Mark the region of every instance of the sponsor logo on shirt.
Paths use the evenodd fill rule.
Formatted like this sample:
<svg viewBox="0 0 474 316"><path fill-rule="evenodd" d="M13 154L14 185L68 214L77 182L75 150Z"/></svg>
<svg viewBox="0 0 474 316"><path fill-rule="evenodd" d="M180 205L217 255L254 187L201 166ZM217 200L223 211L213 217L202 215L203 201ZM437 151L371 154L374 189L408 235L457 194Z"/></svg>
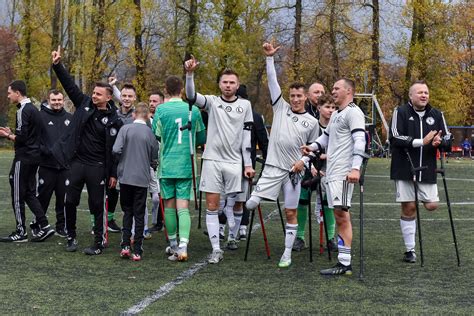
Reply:
<svg viewBox="0 0 474 316"><path fill-rule="evenodd" d="M310 127L309 126L309 122L305 120L304 121L303 120L301 124L306 128Z"/></svg>
<svg viewBox="0 0 474 316"><path fill-rule="evenodd" d="M232 107L230 106L226 106L225 109L226 112L231 112L232 111Z"/></svg>
<svg viewBox="0 0 474 316"><path fill-rule="evenodd" d="M47 124L49 125L53 125L55 124L51 121Z"/></svg>

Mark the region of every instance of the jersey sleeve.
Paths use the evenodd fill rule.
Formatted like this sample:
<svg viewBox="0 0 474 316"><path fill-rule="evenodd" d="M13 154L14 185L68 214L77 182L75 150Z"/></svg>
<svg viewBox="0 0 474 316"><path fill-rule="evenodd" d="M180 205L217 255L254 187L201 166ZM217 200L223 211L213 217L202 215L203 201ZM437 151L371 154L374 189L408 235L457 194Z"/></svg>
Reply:
<svg viewBox="0 0 474 316"><path fill-rule="evenodd" d="M365 118L363 112L355 108L352 112L351 115L348 115L348 120L349 126L351 133L354 133L360 131L365 132Z"/></svg>
<svg viewBox="0 0 474 316"><path fill-rule="evenodd" d="M247 123L251 122L252 124L253 122L253 120L252 107L249 101L248 104L247 110L245 116L244 122Z"/></svg>

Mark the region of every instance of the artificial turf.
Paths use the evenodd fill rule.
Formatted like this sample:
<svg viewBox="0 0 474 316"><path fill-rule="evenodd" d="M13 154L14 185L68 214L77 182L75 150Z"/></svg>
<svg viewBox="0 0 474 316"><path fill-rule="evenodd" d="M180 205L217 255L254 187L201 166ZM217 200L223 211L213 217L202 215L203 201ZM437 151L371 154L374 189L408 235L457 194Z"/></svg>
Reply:
<svg viewBox="0 0 474 316"><path fill-rule="evenodd" d="M272 215L266 225L271 252L271 260L266 259L261 230L257 229L253 232L248 261L243 261L245 244L241 241L240 249L234 252L225 251L225 260L217 265L206 265L191 277L143 310L143 314L273 314L277 313L368 314L472 314L474 267L474 236L472 228L474 221L474 161L451 160L446 166L450 198L453 203L468 202L462 205L456 204L452 206L461 258L461 266L457 267L446 205L442 203L439 210L433 213L421 211L425 265L402 263L404 249L399 227L399 206L394 203L394 184L388 179L389 161L385 159L371 159L367 171L365 190L365 272L363 281L359 281L359 197L357 187L353 199L353 225L354 229L353 256L354 275L350 277L321 277L318 270L331 266L337 261L329 262L326 254L319 255L318 226L313 224L314 261L309 263L309 249L293 254L293 265L287 270L278 269L277 264L283 248L283 235L279 217L274 203L262 204L264 216ZM170 263L164 254L165 240L163 232L155 233L152 239L145 241L143 262L134 262L118 258L120 234L110 234L110 247L100 256L88 257L80 252L68 253L64 251L65 240L55 236L42 243L0 244L1 262L1 314L121 314L204 259L210 250L209 240L197 228L197 211L193 215L189 261L185 263ZM14 217L11 209L8 175L12 157L11 152L0 152L0 234L7 235L14 229ZM89 245L92 241L86 195L84 191L78 217L78 228L80 249ZM440 197L444 202L444 189L439 181ZM50 221L54 223L53 210L49 209ZM33 217L27 209L27 221Z"/></svg>

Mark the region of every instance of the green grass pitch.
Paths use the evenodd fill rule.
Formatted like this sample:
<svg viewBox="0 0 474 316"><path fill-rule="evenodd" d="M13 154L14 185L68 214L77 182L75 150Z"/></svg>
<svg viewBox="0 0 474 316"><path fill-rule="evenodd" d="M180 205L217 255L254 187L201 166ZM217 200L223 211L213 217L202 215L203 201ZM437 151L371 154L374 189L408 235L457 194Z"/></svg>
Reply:
<svg viewBox="0 0 474 316"><path fill-rule="evenodd" d="M270 261L266 258L261 230L254 230L248 261L243 261L245 244L240 242L240 249L234 252L226 251L224 261L217 265L204 265L199 271L147 306L141 314L273 314L277 313L334 314L472 314L474 269L474 162L452 160L446 165L449 190L455 222L461 259L461 268L457 266L442 182L438 182L442 203L435 213L421 212L425 259L425 266L402 263L404 249L399 226L399 206L394 203L394 185L388 178L389 160L373 159L369 161L365 189L365 279L358 281L359 257L359 195L357 186L354 192L352 216L354 231L353 254L354 276L329 278L320 276L319 269L331 266L337 261L329 262L326 254L319 255L318 226L313 224L314 261L310 263L308 250L293 254L293 265L287 270L278 270L277 265L283 249L283 235L278 213L273 212L266 225L272 255ZM79 251L75 253L64 252L65 240L55 236L43 243L0 244L1 313L6 315L15 314L120 314L153 294L161 287L175 281L184 272L194 267L206 257L210 250L210 244L197 225L197 212L192 211L193 223L190 247L190 260L185 263L170 263L164 254L165 240L163 232L155 233L152 239L145 241L143 262L119 259L120 234L110 234L110 246L101 256L87 257ZM0 157L0 235L8 235L14 228L14 217L12 212L8 176L12 158L12 152L2 151ZM80 249L89 246L92 240L86 194L83 193L78 219L78 237ZM273 203L264 203L263 214L267 217L277 206ZM53 210L49 208L50 221L54 223ZM27 209L27 221L31 220L33 214ZM118 217L120 224L122 216L119 210Z"/></svg>

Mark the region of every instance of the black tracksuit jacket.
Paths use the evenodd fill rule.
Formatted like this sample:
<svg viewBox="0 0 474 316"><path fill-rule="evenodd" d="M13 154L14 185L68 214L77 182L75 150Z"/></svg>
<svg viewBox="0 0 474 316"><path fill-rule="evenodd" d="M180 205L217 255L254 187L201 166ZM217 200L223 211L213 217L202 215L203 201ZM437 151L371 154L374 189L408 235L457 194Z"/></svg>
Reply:
<svg viewBox="0 0 474 316"><path fill-rule="evenodd" d="M27 103L22 106L18 103L17 107L18 109L16 115L16 128L14 132L16 137L14 142L15 156L15 160L20 160L29 163L38 164L40 157L40 147L42 131L42 126L38 109L31 103Z"/></svg>
<svg viewBox="0 0 474 316"><path fill-rule="evenodd" d="M71 124L73 115L67 112L64 108L59 111L55 111L42 104L40 114L40 116L43 128L43 134L41 144L41 159L40 166L59 170L64 168L55 158L52 153L53 146L61 136L66 134Z"/></svg>
<svg viewBox="0 0 474 316"><path fill-rule="evenodd" d="M407 151L411 158L415 168L425 166L428 168L418 172L416 178L418 182L430 183L435 184L437 176L435 171L436 167L436 148L430 144L420 147L414 148L412 144L414 139L422 139L431 131L442 131L444 136L447 132L445 128L445 124L442 112L433 108L428 104L425 109L425 113L422 120L410 103L395 108L392 118L389 134L389 139L392 151L391 170L391 180L412 180L413 178L411 166L407 155ZM439 148L446 151L449 150L450 143L443 140Z"/></svg>
<svg viewBox="0 0 474 316"><path fill-rule="evenodd" d="M86 95L78 88L73 79L61 63L59 63L52 66L65 91L73 103L76 109L71 122L70 127L65 135L53 146L52 153L61 166L68 168L71 160L75 157L83 135L89 131L84 127L95 111L98 111L92 101L91 97ZM108 104L108 120L105 127L106 131L105 144L106 142L105 156L104 160L105 164L106 178L113 177L117 178L117 164L113 158L112 153L112 148L119 130L123 124L117 114L117 109L111 100Z"/></svg>

